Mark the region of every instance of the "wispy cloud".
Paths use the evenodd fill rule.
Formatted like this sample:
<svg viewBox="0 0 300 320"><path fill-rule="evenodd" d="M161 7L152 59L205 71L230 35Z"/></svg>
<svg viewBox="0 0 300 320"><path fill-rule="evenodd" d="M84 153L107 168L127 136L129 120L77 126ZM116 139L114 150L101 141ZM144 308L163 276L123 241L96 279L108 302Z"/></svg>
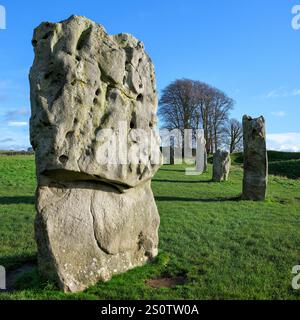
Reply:
<svg viewBox="0 0 300 320"><path fill-rule="evenodd" d="M29 132L28 127L29 123L30 109L29 107L24 106L17 108L9 108L5 107L5 104L0 104L0 126L1 130L0 143L0 150L25 150L30 146L29 139ZM0 81L0 86L5 87L6 83Z"/></svg>
<svg viewBox="0 0 300 320"><path fill-rule="evenodd" d="M300 152L300 133L292 132L290 133L289 133L267 134L267 146L269 150L286 151Z"/></svg>
<svg viewBox="0 0 300 320"><path fill-rule="evenodd" d="M300 96L300 89L294 89L292 92L292 96Z"/></svg>
<svg viewBox="0 0 300 320"><path fill-rule="evenodd" d="M30 146L29 137L28 127L26 126L10 126L4 125L6 126L1 127L1 135L0 146L0 150L25 150Z"/></svg>
<svg viewBox="0 0 300 320"><path fill-rule="evenodd" d="M8 126L13 127L18 127L27 126L28 124L27 122L23 121L9 121L8 124Z"/></svg>
<svg viewBox="0 0 300 320"><path fill-rule="evenodd" d="M18 83L17 85L14 81L8 79L6 80L0 80L0 91L3 95L3 93L7 93L10 90L14 90L19 89Z"/></svg>
<svg viewBox="0 0 300 320"><path fill-rule="evenodd" d="M287 89L284 87L279 87L281 88L274 89L268 92L263 96L266 98L276 98L291 97L300 96L300 90L299 88L293 89Z"/></svg>
<svg viewBox="0 0 300 320"><path fill-rule="evenodd" d="M271 112L272 115L278 117L282 117L286 116L286 112L284 111L275 111Z"/></svg>
<svg viewBox="0 0 300 320"><path fill-rule="evenodd" d="M279 91L277 90L273 90L271 91L267 93L266 93L265 97L268 98L272 98L279 97Z"/></svg>
<svg viewBox="0 0 300 320"><path fill-rule="evenodd" d="M1 143L13 142L14 140L11 138L8 138L0 140L0 144Z"/></svg>
<svg viewBox="0 0 300 320"><path fill-rule="evenodd" d="M25 107L21 107L21 108L16 109L6 112L5 116L4 114L4 119L7 121L13 121L20 118L29 117L30 113L29 108Z"/></svg>
<svg viewBox="0 0 300 320"><path fill-rule="evenodd" d="M12 81L8 80L0 80L0 89L6 89L12 86Z"/></svg>

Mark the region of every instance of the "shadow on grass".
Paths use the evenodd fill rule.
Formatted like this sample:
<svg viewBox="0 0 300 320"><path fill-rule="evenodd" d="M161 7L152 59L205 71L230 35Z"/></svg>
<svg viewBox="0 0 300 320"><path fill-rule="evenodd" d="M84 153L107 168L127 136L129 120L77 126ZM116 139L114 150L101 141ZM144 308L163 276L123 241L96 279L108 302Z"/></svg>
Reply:
<svg viewBox="0 0 300 320"><path fill-rule="evenodd" d="M210 183L212 182L211 178L210 180L176 180L160 179L152 179L153 182L158 182L175 183L198 183L196 184L201 183Z"/></svg>
<svg viewBox="0 0 300 320"><path fill-rule="evenodd" d="M37 264L37 258L36 254L24 253L19 253L21 254L10 255L4 256L0 256L0 265L3 265L6 269L9 272L19 268L23 265L28 264Z"/></svg>
<svg viewBox="0 0 300 320"><path fill-rule="evenodd" d="M14 255L16 256L1 257L1 262L6 268L6 289L2 292L11 293L28 289L32 290L36 290L43 289L47 284L47 282L39 273L37 265L37 259L36 255Z"/></svg>
<svg viewBox="0 0 300 320"><path fill-rule="evenodd" d="M185 169L168 169L160 168L159 171L175 172L180 172L184 173L185 171Z"/></svg>
<svg viewBox="0 0 300 320"><path fill-rule="evenodd" d="M108 282L103 282L100 280L94 285L89 287L85 292L76 294L72 293L67 295L62 292L55 283L43 277L38 270L37 261L33 261L29 260L25 262L20 266L14 268L7 273L7 277L9 278L9 289L5 292L14 294L25 290L29 290L33 296L40 297L47 295L56 299L58 298L77 299L83 297L85 300L88 294L94 299L105 290L107 295L112 290L118 292L118 288L124 286L124 281L130 283L139 281L142 285L146 284L146 281L154 278L167 277L174 277L185 276L187 279L187 270L181 269L175 273L168 270L167 266L168 266L170 259L169 254L165 253L161 251L156 258L143 266L133 268L125 273L114 275L112 279ZM148 294L151 295L151 290Z"/></svg>
<svg viewBox="0 0 300 320"><path fill-rule="evenodd" d="M35 197L33 196L14 196L12 197L0 197L0 205L21 204L34 204L35 202Z"/></svg>
<svg viewBox="0 0 300 320"><path fill-rule="evenodd" d="M236 202L241 201L241 196L232 197L218 198L194 198L183 197L167 196L159 196L155 197L156 202L157 201L168 201L173 202L173 201L192 202L231 202L229 201Z"/></svg>

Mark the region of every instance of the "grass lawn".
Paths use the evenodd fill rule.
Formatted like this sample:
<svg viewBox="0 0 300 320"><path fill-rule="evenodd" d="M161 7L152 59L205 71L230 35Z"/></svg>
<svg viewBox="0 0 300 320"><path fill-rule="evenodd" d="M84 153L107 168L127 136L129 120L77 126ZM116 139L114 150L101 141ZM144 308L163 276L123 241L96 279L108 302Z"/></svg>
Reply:
<svg viewBox="0 0 300 320"><path fill-rule="evenodd" d="M240 165L233 165L229 182L219 183L210 183L211 171L200 176L186 176L182 165L162 167L153 180L152 185L161 218L160 235L160 250L158 258L152 263L117 276L107 283L100 283L79 294L65 294L56 289L54 285L40 278L36 268L17 277L16 291L9 293L0 293L0 299L7 299L300 299L300 291L293 290L291 286L292 275L291 270L294 265L300 264L300 181L270 175L268 197L265 202L238 201L237 198L241 192L243 170ZM9 272L28 262L36 264L36 248L33 235L35 175L34 161L32 156L0 156L0 264L6 267ZM154 289L146 285L146 280L166 276L187 276L187 283L169 288Z"/></svg>

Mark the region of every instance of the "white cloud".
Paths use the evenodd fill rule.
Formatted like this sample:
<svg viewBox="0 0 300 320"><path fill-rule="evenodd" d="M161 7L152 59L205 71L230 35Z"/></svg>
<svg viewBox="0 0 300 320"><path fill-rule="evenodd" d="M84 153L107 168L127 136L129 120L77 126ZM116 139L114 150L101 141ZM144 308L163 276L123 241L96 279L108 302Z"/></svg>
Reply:
<svg viewBox="0 0 300 320"><path fill-rule="evenodd" d="M8 126L13 127L18 127L27 126L28 124L27 122L23 121L9 121L8 124Z"/></svg>
<svg viewBox="0 0 300 320"><path fill-rule="evenodd" d="M287 116L285 115L287 114L283 111L275 111L273 112L270 113L274 116L281 117Z"/></svg>
<svg viewBox="0 0 300 320"><path fill-rule="evenodd" d="M14 109L10 111L8 111L4 113L4 117L6 121L13 121L24 120L19 118L28 118L30 115L30 108L28 107L21 107L18 109Z"/></svg>
<svg viewBox="0 0 300 320"><path fill-rule="evenodd" d="M292 96L300 96L300 89L294 89L292 93Z"/></svg>
<svg viewBox="0 0 300 320"><path fill-rule="evenodd" d="M264 96L267 98L272 98L279 97L279 90L273 90L269 92Z"/></svg>
<svg viewBox="0 0 300 320"><path fill-rule="evenodd" d="M6 80L0 80L0 92L7 92L5 91L13 89L17 89L19 88L17 84L15 84L12 80L8 79Z"/></svg>
<svg viewBox="0 0 300 320"><path fill-rule="evenodd" d="M265 98L276 98L291 97L300 96L300 89L298 88L292 89L287 89L283 87L282 87L272 90L264 95Z"/></svg>
<svg viewBox="0 0 300 320"><path fill-rule="evenodd" d="M3 143L11 142L15 141L11 138L6 138L1 140L0 139L0 143Z"/></svg>
<svg viewBox="0 0 300 320"><path fill-rule="evenodd" d="M5 89L10 87L11 85L11 81L9 80L0 80L0 89Z"/></svg>
<svg viewBox="0 0 300 320"><path fill-rule="evenodd" d="M296 133L295 132L291 133L287 133L271 134L267 134L267 146L268 150L287 151L300 152L300 133Z"/></svg>
<svg viewBox="0 0 300 320"><path fill-rule="evenodd" d="M0 150L25 150L30 146L29 137L28 127L24 126L20 126L14 127L3 126L1 130Z"/></svg>

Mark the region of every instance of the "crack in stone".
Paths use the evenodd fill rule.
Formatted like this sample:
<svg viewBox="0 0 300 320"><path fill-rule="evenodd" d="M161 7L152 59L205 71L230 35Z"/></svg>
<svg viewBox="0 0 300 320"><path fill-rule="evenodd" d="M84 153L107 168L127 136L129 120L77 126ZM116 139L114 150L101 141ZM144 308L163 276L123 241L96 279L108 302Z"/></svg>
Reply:
<svg viewBox="0 0 300 320"><path fill-rule="evenodd" d="M111 255L108 251L101 246L101 244L97 238L96 232L95 213L93 203L94 203L95 195L96 191L94 190L92 193L90 206L90 210L89 210L92 217L93 229L94 234L94 238L99 249L105 253L109 255Z"/></svg>
<svg viewBox="0 0 300 320"><path fill-rule="evenodd" d="M123 90L122 85L114 81L104 70L101 66L102 65L98 64L99 70L100 68L101 76L101 81L105 82L108 86L111 89L116 89L118 90L125 96L129 99L132 100L136 100L136 98L132 96L128 95L128 93L127 92ZM140 75L139 76L140 78ZM108 88L107 89L108 91Z"/></svg>

